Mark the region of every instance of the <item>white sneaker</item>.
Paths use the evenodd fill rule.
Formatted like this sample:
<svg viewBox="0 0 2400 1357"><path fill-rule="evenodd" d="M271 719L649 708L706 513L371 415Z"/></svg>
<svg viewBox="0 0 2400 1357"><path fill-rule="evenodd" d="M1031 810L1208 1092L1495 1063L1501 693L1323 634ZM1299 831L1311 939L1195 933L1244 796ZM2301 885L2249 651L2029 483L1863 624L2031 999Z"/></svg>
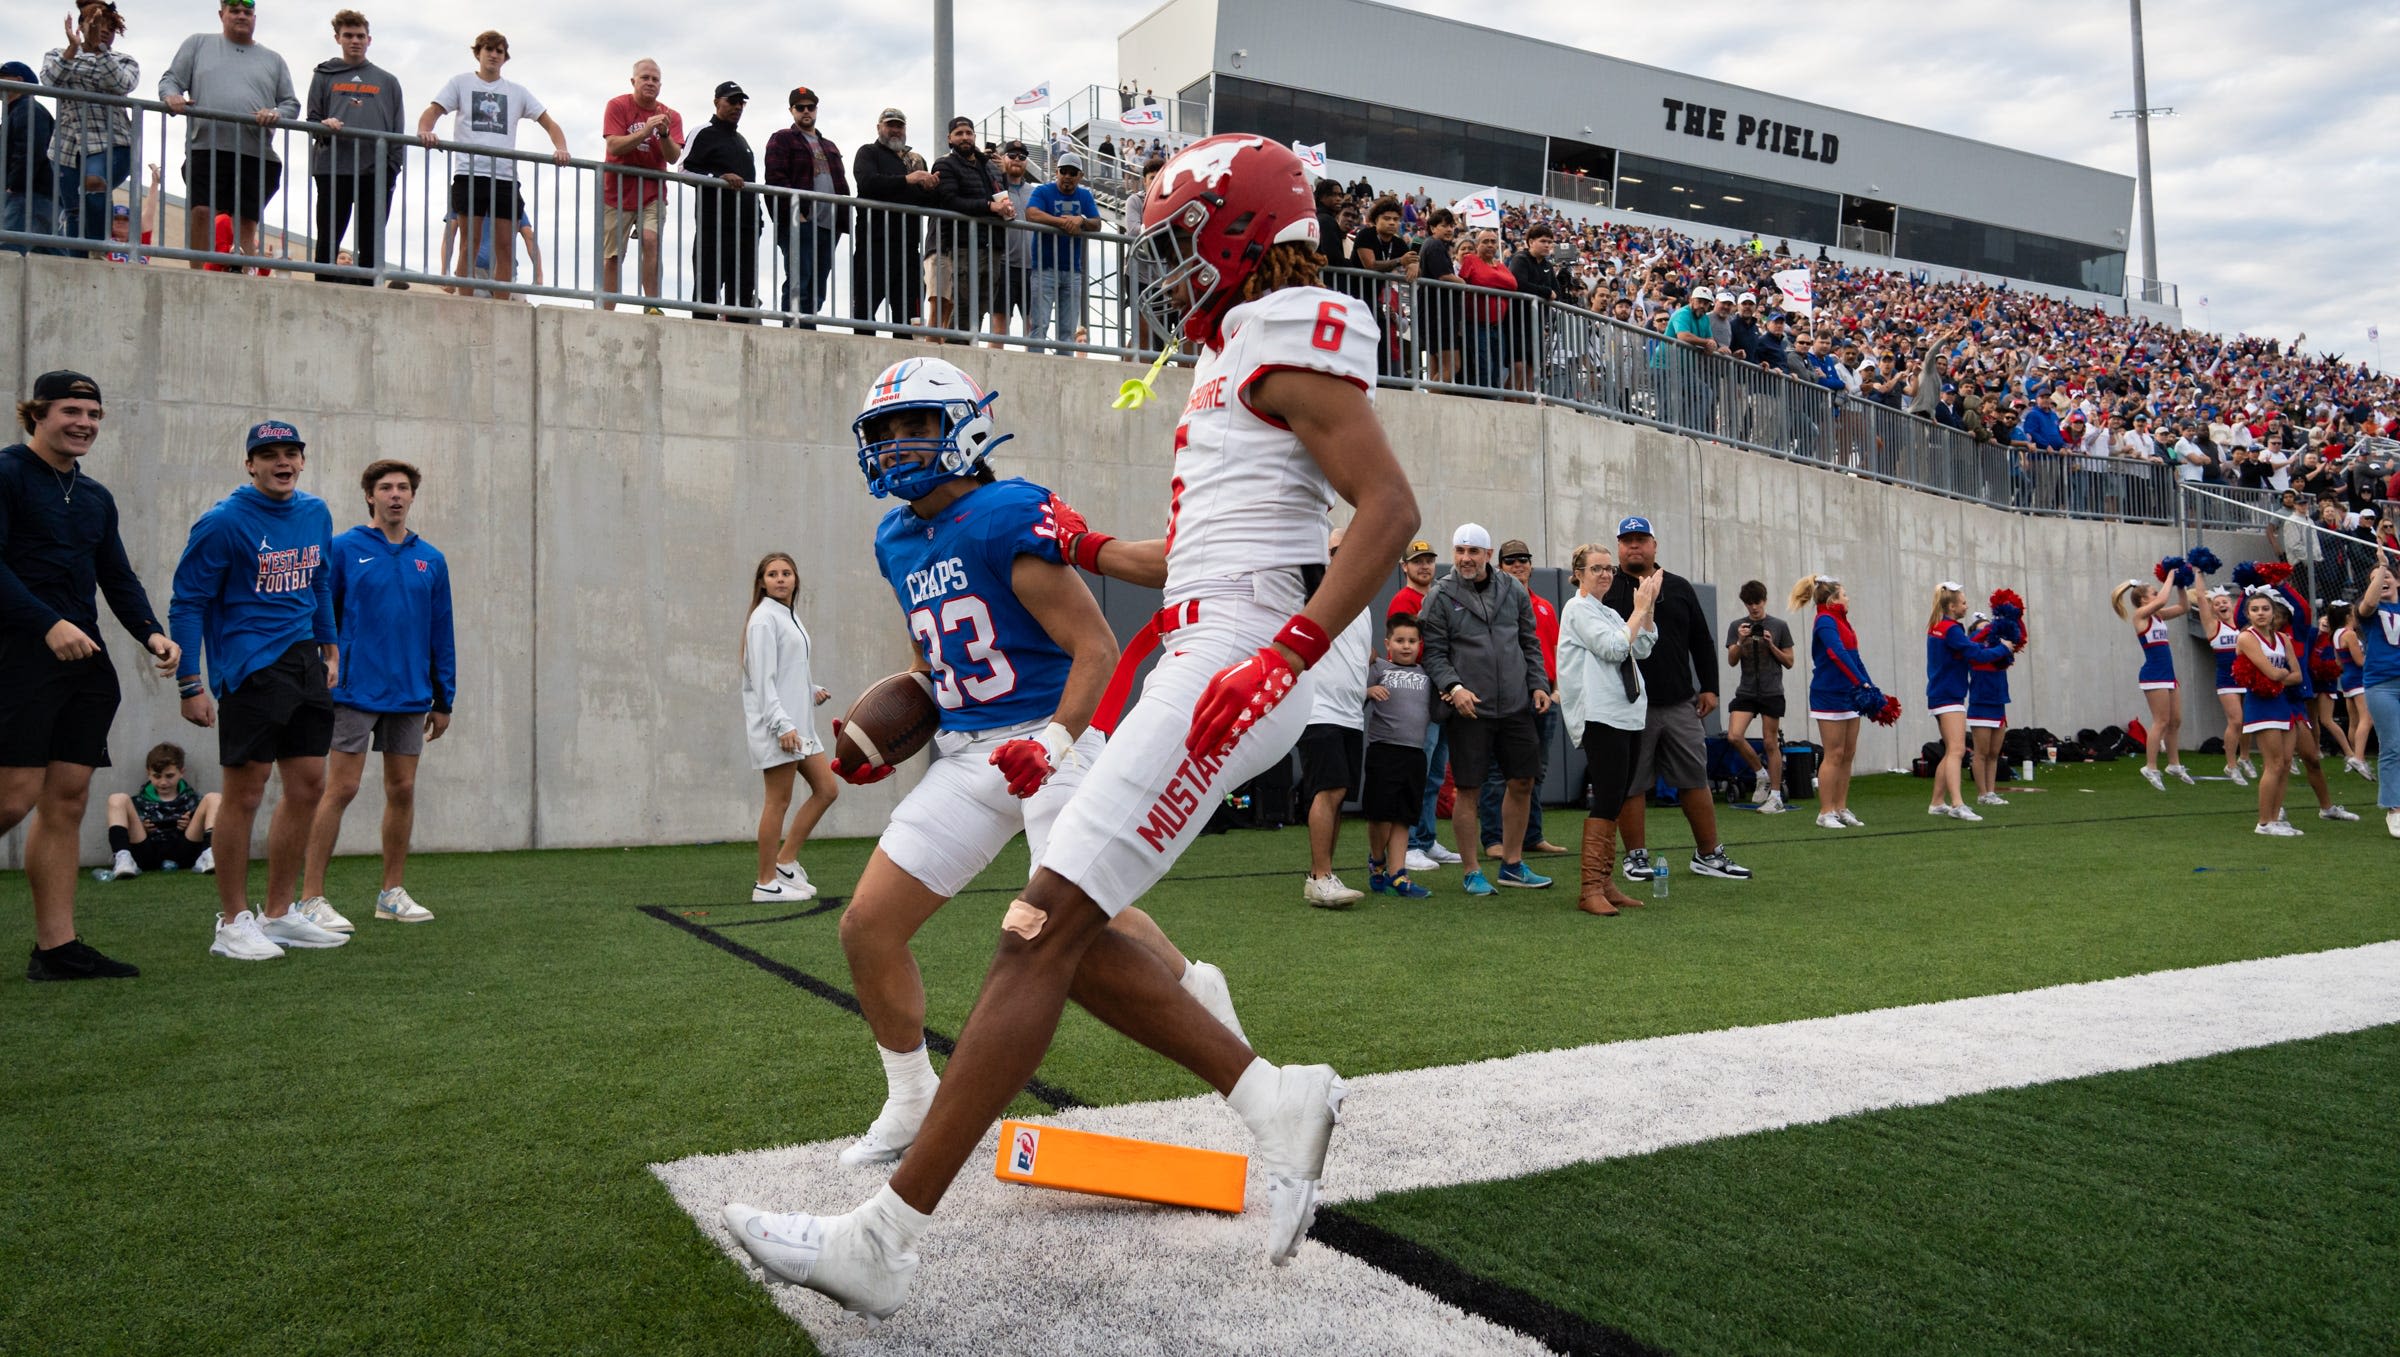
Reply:
<svg viewBox="0 0 2400 1357"><path fill-rule="evenodd" d="M1846 807L1836 812L1845 826L1853 828L1863 828L1865 823Z"/></svg>
<svg viewBox="0 0 2400 1357"><path fill-rule="evenodd" d="M1977 798L1977 804L1989 806L2005 806L2010 804L2008 800L1996 793L1982 793Z"/></svg>
<svg viewBox="0 0 2400 1357"><path fill-rule="evenodd" d="M2238 787L2245 787L2249 785L2249 779L2242 761L2234 761L2227 764L2227 774L2232 782Z"/></svg>
<svg viewBox="0 0 2400 1357"><path fill-rule="evenodd" d="M114 853L111 870L112 878L128 878L140 875L140 869L129 851L121 851Z"/></svg>
<svg viewBox="0 0 2400 1357"><path fill-rule="evenodd" d="M849 1168L896 1164L916 1137L929 1110L937 1084L926 1089L922 1100L903 1101L890 1096L868 1130L838 1154L838 1161Z"/></svg>
<svg viewBox="0 0 2400 1357"><path fill-rule="evenodd" d="M2256 825L2253 832L2259 835L2277 837L2301 837L2303 831L2281 819Z"/></svg>
<svg viewBox="0 0 2400 1357"><path fill-rule="evenodd" d="M1364 892L1345 886L1336 875L1329 874L1322 878L1311 876L1306 879L1303 895L1305 902L1313 907L1338 910L1348 908L1364 897Z"/></svg>
<svg viewBox="0 0 2400 1357"><path fill-rule="evenodd" d="M1219 967L1202 961L1189 960L1180 984L1214 1018L1247 1044L1246 1036L1236 1016L1226 979Z"/></svg>
<svg viewBox="0 0 2400 1357"><path fill-rule="evenodd" d="M1984 817L1965 805L1948 807L1951 818L1961 821L1975 823L1983 822Z"/></svg>
<svg viewBox="0 0 2400 1357"><path fill-rule="evenodd" d="M2242 771L2247 778L2254 780L2260 776L2259 766L2253 757L2245 754L2240 761Z"/></svg>
<svg viewBox="0 0 2400 1357"><path fill-rule="evenodd" d="M1771 791L1767 799L1758 808L1759 813L1766 814L1779 814L1784 813L1790 808L1785 804L1780 791Z"/></svg>
<svg viewBox="0 0 2400 1357"><path fill-rule="evenodd" d="M2196 785L2196 780L2182 764L2167 765L2165 772L2187 785Z"/></svg>
<svg viewBox="0 0 2400 1357"><path fill-rule="evenodd" d="M349 940L348 936L322 927L307 917L296 907L279 917L262 917L257 926L267 938L286 948L327 949L340 947Z"/></svg>
<svg viewBox="0 0 2400 1357"><path fill-rule="evenodd" d="M197 874L206 875L213 875L215 871L215 862L213 846L204 849L195 862L194 870Z"/></svg>
<svg viewBox="0 0 2400 1357"><path fill-rule="evenodd" d="M2295 777L2304 776L2304 772L2301 758L2296 754L2290 757L2289 775Z"/></svg>
<svg viewBox="0 0 2400 1357"><path fill-rule="evenodd" d="M863 1218L868 1208L832 1218L798 1214L769 1214L739 1203L723 1207L724 1220L738 1242L773 1277L823 1293L849 1311L879 1320L890 1317L905 1302L919 1259L913 1245L890 1237Z"/></svg>
<svg viewBox="0 0 2400 1357"><path fill-rule="evenodd" d="M1839 830L1848 828L1837 812L1823 812L1816 817L1816 823L1819 828Z"/></svg>
<svg viewBox="0 0 2400 1357"><path fill-rule="evenodd" d="M1347 1094L1346 1085L1330 1066L1287 1066L1276 1070L1270 1106L1250 1128L1256 1140L1254 1159L1267 1181L1270 1219L1269 1262L1279 1266L1289 1262L1313 1223L1318 1190L1331 1131L1339 1122L1341 1105Z"/></svg>
<svg viewBox="0 0 2400 1357"><path fill-rule="evenodd" d="M2386 811L2386 820L2387 830L2393 838L2400 839L2400 807Z"/></svg>
<svg viewBox="0 0 2400 1357"><path fill-rule="evenodd" d="M1931 816L1950 817L1953 813L1952 808L1946 803L1936 803L1929 806L1927 813Z"/></svg>
<svg viewBox="0 0 2400 1357"><path fill-rule="evenodd" d="M2164 781L2158 769L2146 766L2139 770L2143 779L2156 790L2165 791Z"/></svg>
<svg viewBox="0 0 2400 1357"><path fill-rule="evenodd" d="M2319 810L2319 816L2323 821L2356 822L2361 818L2355 813L2349 811L2339 803Z"/></svg>
<svg viewBox="0 0 2400 1357"><path fill-rule="evenodd" d="M1436 841L1427 854L1438 864L1447 865L1459 864L1462 860L1459 854Z"/></svg>
<svg viewBox="0 0 2400 1357"><path fill-rule="evenodd" d="M796 862L791 864L777 864L775 868L778 880L787 886L795 889L800 893L794 898L805 900L817 898L818 889L809 878L804 866Z"/></svg>
<svg viewBox="0 0 2400 1357"><path fill-rule="evenodd" d="M252 910L239 911L230 923L219 918L210 950L213 955L239 960L262 960L284 956L284 949L262 933L258 917Z"/></svg>
<svg viewBox="0 0 2400 1357"><path fill-rule="evenodd" d="M803 889L778 877L775 881L754 884L750 899L750 903L795 903L807 900L814 895L813 887L804 894Z"/></svg>
<svg viewBox="0 0 2400 1357"><path fill-rule="evenodd" d="M301 902L294 909L319 927L332 932L346 934L354 932L354 925L331 906L324 896L315 896Z"/></svg>
<svg viewBox="0 0 2400 1357"><path fill-rule="evenodd" d="M374 917L383 920L407 923L419 923L433 920L434 915L415 901L403 886L378 892Z"/></svg>
<svg viewBox="0 0 2400 1357"><path fill-rule="evenodd" d="M1415 849L1409 849L1405 856L1405 866L1408 873L1437 871L1443 865L1425 853Z"/></svg>
<svg viewBox="0 0 2400 1357"><path fill-rule="evenodd" d="M2364 779L2372 780L2373 776L2368 767L2363 760L2353 757L2344 760L2344 769Z"/></svg>

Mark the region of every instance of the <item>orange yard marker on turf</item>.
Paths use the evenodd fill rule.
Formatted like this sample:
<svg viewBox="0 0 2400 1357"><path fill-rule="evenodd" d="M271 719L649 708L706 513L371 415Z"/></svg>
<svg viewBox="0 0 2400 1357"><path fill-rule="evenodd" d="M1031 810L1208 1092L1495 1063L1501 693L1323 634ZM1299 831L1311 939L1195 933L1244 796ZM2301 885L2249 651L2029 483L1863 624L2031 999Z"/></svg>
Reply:
<svg viewBox="0 0 2400 1357"><path fill-rule="evenodd" d="M1234 1213L1242 1212L1247 1163L1244 1155L1003 1120L995 1171L997 1179L1031 1186Z"/></svg>

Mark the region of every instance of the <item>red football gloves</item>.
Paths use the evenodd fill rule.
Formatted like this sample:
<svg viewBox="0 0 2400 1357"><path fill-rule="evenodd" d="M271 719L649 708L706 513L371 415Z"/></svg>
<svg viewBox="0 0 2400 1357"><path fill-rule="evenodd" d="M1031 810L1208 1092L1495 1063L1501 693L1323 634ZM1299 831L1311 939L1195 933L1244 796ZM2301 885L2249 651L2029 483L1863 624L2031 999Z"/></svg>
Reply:
<svg viewBox="0 0 2400 1357"><path fill-rule="evenodd" d="M1043 530L1059 542L1062 555L1067 563L1093 573L1099 573L1098 563L1101 547L1114 539L1111 535L1090 530L1080 512L1053 493L1045 506Z"/></svg>
<svg viewBox="0 0 2400 1357"><path fill-rule="evenodd" d="M1040 790L1072 748L1074 739L1062 725L1052 721L1037 737L1020 738L1003 743L987 760L1002 772L1010 795L1020 799L1028 798Z"/></svg>
<svg viewBox="0 0 2400 1357"><path fill-rule="evenodd" d="M1301 670L1318 661L1329 647L1332 639L1304 615L1291 617L1271 644L1213 676L1198 702L1186 743L1187 753L1224 755L1246 733L1291 694ZM1300 655L1301 663L1297 669L1276 648L1277 643Z"/></svg>
<svg viewBox="0 0 2400 1357"><path fill-rule="evenodd" d="M839 759L838 750L844 726L843 720L837 717L831 722L837 753L829 762L830 770L849 784L862 786L873 784L891 776L896 772L896 767L888 764L876 765L864 764L846 765Z"/></svg>

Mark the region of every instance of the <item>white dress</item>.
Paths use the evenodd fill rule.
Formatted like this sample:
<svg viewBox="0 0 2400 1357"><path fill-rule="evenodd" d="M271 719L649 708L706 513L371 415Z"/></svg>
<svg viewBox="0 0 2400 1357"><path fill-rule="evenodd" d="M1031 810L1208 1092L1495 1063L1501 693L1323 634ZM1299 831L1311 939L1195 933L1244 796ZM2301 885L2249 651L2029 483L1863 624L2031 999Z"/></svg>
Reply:
<svg viewBox="0 0 2400 1357"><path fill-rule="evenodd" d="M790 608L770 598L761 601L746 625L742 691L747 736L754 767L764 770L824 751L814 725L815 685L811 674L811 640ZM785 751L779 743L781 734L795 728L801 733L798 751Z"/></svg>

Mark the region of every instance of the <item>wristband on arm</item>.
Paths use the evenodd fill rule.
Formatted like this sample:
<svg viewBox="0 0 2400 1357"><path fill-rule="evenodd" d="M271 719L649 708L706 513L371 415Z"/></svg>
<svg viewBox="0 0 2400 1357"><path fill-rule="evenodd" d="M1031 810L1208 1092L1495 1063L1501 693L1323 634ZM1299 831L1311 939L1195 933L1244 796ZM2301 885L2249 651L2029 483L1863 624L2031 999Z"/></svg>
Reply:
<svg viewBox="0 0 2400 1357"><path fill-rule="evenodd" d="M1273 643L1285 646L1298 656L1303 670L1311 667L1321 659L1330 647L1331 637L1315 622L1302 614L1294 614L1273 638Z"/></svg>
<svg viewBox="0 0 2400 1357"><path fill-rule="evenodd" d="M1094 574L1100 573L1099 560L1101 549L1116 538L1093 530L1069 535L1062 544L1062 553L1069 564Z"/></svg>

